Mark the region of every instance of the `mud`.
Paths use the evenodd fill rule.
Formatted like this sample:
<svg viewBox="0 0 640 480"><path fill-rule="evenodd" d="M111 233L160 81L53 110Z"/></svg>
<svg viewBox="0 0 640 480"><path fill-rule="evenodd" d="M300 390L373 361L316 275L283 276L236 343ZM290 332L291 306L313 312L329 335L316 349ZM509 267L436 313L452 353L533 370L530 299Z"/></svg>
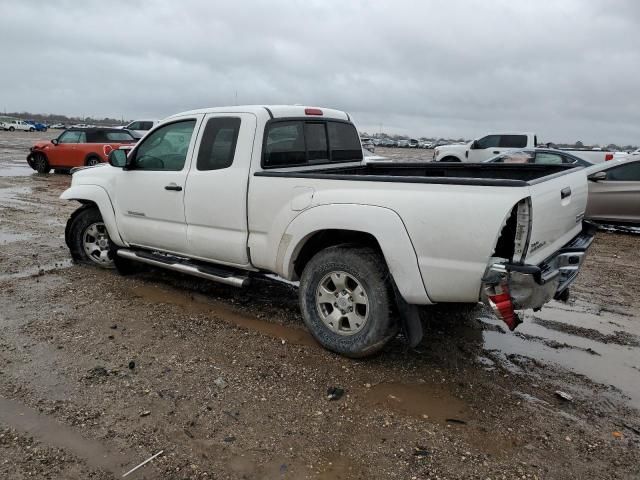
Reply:
<svg viewBox="0 0 640 480"><path fill-rule="evenodd" d="M537 478L628 479L640 477L640 346L639 235L599 232L569 304L555 303L538 312L528 312L517 333L510 333L485 310L438 307L422 311L426 336L418 348L408 351L397 338L378 357L354 362L321 349L304 328L298 308L296 287L270 278L258 279L243 291L167 272L152 270L122 278L116 272L71 264L64 242L64 224L76 206L58 199L72 178L68 175L37 175L23 166L26 150L39 134L0 133L0 478L29 478L114 479L160 450L165 452L130 478L186 479L230 479ZM340 400L328 400L327 390L336 386L346 391ZM573 401L562 400L555 393L558 389L573 396Z"/></svg>

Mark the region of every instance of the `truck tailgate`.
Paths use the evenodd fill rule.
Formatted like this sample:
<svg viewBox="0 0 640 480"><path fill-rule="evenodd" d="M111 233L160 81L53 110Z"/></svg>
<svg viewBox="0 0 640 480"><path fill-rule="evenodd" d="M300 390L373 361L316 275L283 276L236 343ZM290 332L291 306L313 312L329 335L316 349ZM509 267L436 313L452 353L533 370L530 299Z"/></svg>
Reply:
<svg viewBox="0 0 640 480"><path fill-rule="evenodd" d="M574 237L580 233L587 202L588 188L586 175L583 169L574 169L569 172L548 177L532 182L530 187L532 220L528 251L525 260L527 264L537 265L553 254Z"/></svg>

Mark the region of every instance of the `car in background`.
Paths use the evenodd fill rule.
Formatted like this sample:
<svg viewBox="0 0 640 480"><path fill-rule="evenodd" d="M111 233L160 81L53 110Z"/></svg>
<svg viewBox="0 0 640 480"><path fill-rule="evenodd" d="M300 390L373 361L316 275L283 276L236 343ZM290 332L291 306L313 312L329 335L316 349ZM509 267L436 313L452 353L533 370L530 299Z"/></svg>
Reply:
<svg viewBox="0 0 640 480"><path fill-rule="evenodd" d="M407 139L402 139L397 141L397 145L396 146L400 148L408 148L409 146L409 140Z"/></svg>
<svg viewBox="0 0 640 480"><path fill-rule="evenodd" d="M640 159L624 159L611 161L604 164L593 165L586 170L587 175L589 192L585 218L601 223L627 225L640 225Z"/></svg>
<svg viewBox="0 0 640 480"><path fill-rule="evenodd" d="M418 144L418 148L425 149L429 149L433 148L433 143L429 141L420 141Z"/></svg>
<svg viewBox="0 0 640 480"><path fill-rule="evenodd" d="M135 120L120 128L128 130L136 138L141 138L159 122L159 120Z"/></svg>
<svg viewBox="0 0 640 480"><path fill-rule="evenodd" d="M134 144L137 140L127 131L121 129L105 128L71 128L66 130L57 137L49 142L38 142L31 148L27 158L28 165L39 173L48 173L51 169L60 170L65 170L75 167L92 166L106 162L110 152L124 144Z"/></svg>
<svg viewBox="0 0 640 480"><path fill-rule="evenodd" d="M66 125L62 123L57 123L52 125L48 128L55 129L66 129Z"/></svg>
<svg viewBox="0 0 640 480"><path fill-rule="evenodd" d="M576 156L567 152L554 149L535 148L529 149L516 149L502 153L485 161L485 163L501 163L524 164L573 164L577 166L588 167L593 164L582 158Z"/></svg>
<svg viewBox="0 0 640 480"><path fill-rule="evenodd" d="M409 139L408 144L408 148L418 148L419 142L417 139Z"/></svg>
<svg viewBox="0 0 640 480"><path fill-rule="evenodd" d="M1 126L3 130L12 132L17 130L22 131L28 131L32 132L36 130L34 126L28 123L23 120L15 119L3 119Z"/></svg>
<svg viewBox="0 0 640 480"><path fill-rule="evenodd" d="M34 126L35 130L39 132L46 132L48 128L48 126L47 125L40 122L36 122L35 120L26 120L25 122L29 124Z"/></svg>

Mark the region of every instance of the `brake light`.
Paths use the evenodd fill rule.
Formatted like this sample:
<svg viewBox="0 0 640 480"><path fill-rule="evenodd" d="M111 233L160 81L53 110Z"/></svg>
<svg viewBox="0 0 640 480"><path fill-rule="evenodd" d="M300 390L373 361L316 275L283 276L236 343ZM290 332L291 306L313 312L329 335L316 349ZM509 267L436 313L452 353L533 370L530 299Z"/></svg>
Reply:
<svg viewBox="0 0 640 480"><path fill-rule="evenodd" d="M110 145L104 145L103 147L103 151L105 156L108 156L109 154L113 149L114 148Z"/></svg>
<svg viewBox="0 0 640 480"><path fill-rule="evenodd" d="M614 159L614 154L610 153L607 153L605 156L605 161L609 161Z"/></svg>
<svg viewBox="0 0 640 480"><path fill-rule="evenodd" d="M322 116L323 114L322 110L317 108L305 108L305 115L311 115L318 116Z"/></svg>

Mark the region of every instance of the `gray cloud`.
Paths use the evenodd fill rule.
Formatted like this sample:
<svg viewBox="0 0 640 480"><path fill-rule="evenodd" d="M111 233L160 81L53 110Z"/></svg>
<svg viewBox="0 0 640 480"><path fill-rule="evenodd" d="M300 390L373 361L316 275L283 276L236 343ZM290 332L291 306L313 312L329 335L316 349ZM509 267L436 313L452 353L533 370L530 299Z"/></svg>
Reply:
<svg viewBox="0 0 640 480"><path fill-rule="evenodd" d="M543 140L638 143L640 118L640 31L640 3L634 0L482 1L408 1L382 2L314 0L215 2L191 1L63 1L53 2L0 0L0 30L4 42L0 54L0 108L97 116L160 117L191 108L231 104L238 103L300 103L334 107L352 112L360 128L376 132L382 123L385 130L415 135L471 137L496 129L537 131Z"/></svg>

